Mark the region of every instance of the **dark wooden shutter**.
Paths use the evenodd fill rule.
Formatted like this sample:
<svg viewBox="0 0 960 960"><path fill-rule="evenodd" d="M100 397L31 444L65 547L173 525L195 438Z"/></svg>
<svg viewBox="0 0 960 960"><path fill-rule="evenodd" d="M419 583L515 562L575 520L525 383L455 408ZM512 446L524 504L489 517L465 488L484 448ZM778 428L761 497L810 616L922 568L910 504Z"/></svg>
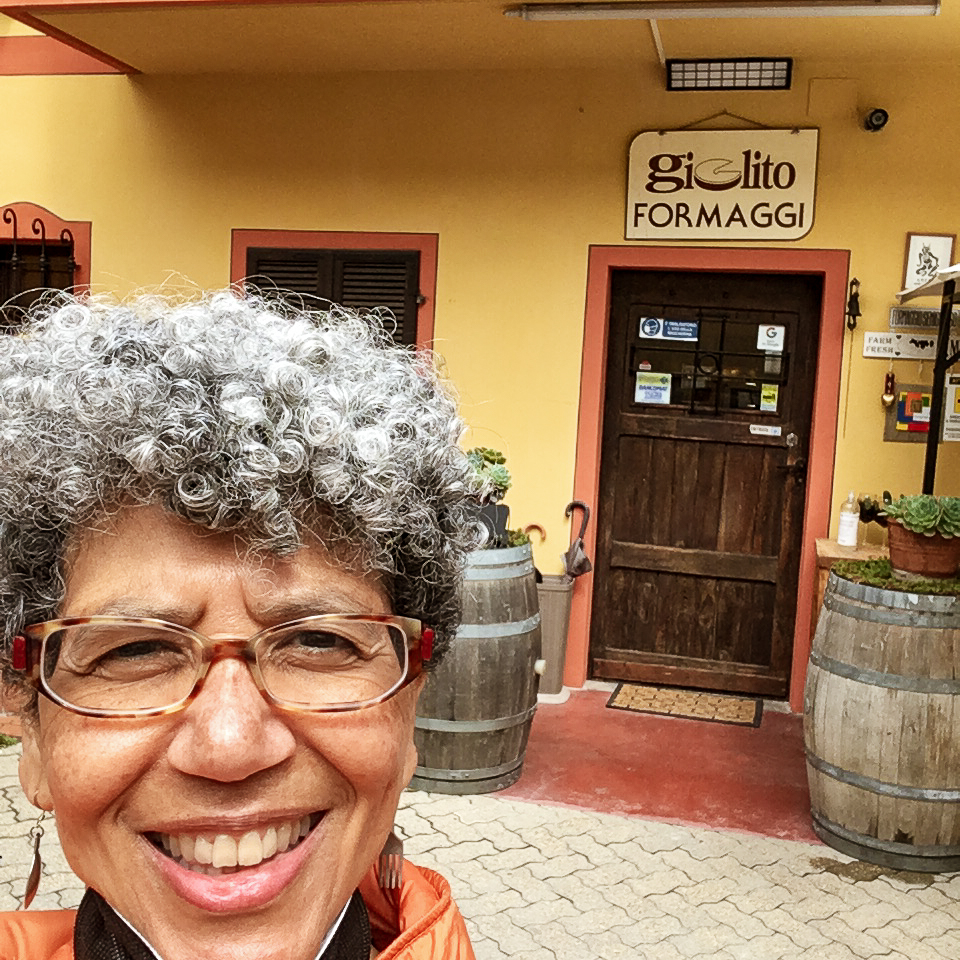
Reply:
<svg viewBox="0 0 960 960"><path fill-rule="evenodd" d="M394 338L399 343L412 344L416 342L419 289L419 252L388 250L318 250L249 248L247 258L248 283L267 289L277 288L297 294L317 297L363 312L386 307L396 319Z"/></svg>
<svg viewBox="0 0 960 960"><path fill-rule="evenodd" d="M39 244L20 241L16 248L16 259L14 263L14 246L11 242L0 243L0 333L14 332L20 324L23 314L38 299L51 289L69 289L74 282L73 242L48 242L43 250Z"/></svg>

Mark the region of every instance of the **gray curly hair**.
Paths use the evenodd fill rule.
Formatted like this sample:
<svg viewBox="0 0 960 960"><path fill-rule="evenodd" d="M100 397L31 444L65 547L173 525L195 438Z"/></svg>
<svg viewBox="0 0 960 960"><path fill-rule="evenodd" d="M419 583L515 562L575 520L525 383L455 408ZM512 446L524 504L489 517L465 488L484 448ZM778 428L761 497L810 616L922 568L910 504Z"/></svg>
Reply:
<svg viewBox="0 0 960 960"><path fill-rule="evenodd" d="M188 303L147 295L125 303L57 296L34 309L17 336L0 336L0 609L5 649L24 625L55 617L65 592L65 551L74 539L125 504L160 504L179 517L210 530L237 533L252 550L287 555L299 549L306 531L321 535L324 546L381 575L394 610L433 626L440 655L459 623L458 581L469 540L468 504L476 484L457 442L463 429L454 401L437 376L430 356L395 345L381 322L338 307L314 312L296 310L280 301L222 291ZM7 683L18 678L5 668Z"/></svg>

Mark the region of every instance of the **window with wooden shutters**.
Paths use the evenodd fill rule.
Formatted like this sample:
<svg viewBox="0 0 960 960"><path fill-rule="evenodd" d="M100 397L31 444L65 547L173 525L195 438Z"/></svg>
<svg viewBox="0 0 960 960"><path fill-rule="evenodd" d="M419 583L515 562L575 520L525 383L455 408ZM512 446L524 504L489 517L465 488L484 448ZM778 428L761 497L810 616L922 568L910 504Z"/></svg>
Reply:
<svg viewBox="0 0 960 960"><path fill-rule="evenodd" d="M271 290L277 288L299 294L318 297L362 312L380 308L387 308L396 319L395 341L414 345L417 337L417 314L420 297L419 285L420 253L414 250L383 250L369 249L347 250L255 248L247 250L247 284Z"/></svg>
<svg viewBox="0 0 960 960"><path fill-rule="evenodd" d="M47 225L39 216L32 220L32 233L41 239L24 238L19 235L20 224L13 206L2 209L2 222L12 226L12 238L0 240L0 333L13 333L18 329L27 310L51 289L67 289L74 286L77 266L74 256L74 240L70 229L62 229L59 239L51 240L47 238Z"/></svg>

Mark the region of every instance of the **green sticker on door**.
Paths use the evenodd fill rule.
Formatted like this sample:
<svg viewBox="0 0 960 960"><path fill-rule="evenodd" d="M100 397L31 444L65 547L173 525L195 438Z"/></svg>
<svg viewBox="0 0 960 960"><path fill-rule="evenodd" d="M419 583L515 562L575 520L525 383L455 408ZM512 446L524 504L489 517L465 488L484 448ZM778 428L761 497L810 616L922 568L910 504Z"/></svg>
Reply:
<svg viewBox="0 0 960 960"><path fill-rule="evenodd" d="M670 374L644 371L637 371L634 402L642 403L668 405L671 401L670 399L672 378Z"/></svg>
<svg viewBox="0 0 960 960"><path fill-rule="evenodd" d="M760 410L768 412L776 412L778 403L779 384L761 384Z"/></svg>

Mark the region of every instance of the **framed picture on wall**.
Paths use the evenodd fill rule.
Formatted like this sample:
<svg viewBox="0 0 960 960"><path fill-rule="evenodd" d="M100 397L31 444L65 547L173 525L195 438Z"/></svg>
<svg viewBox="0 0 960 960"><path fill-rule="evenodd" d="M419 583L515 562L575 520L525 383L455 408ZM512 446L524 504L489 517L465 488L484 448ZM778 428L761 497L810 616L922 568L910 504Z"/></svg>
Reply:
<svg viewBox="0 0 960 960"><path fill-rule="evenodd" d="M902 289L912 289L930 280L937 272L946 268L952 264L955 235L907 233Z"/></svg>

